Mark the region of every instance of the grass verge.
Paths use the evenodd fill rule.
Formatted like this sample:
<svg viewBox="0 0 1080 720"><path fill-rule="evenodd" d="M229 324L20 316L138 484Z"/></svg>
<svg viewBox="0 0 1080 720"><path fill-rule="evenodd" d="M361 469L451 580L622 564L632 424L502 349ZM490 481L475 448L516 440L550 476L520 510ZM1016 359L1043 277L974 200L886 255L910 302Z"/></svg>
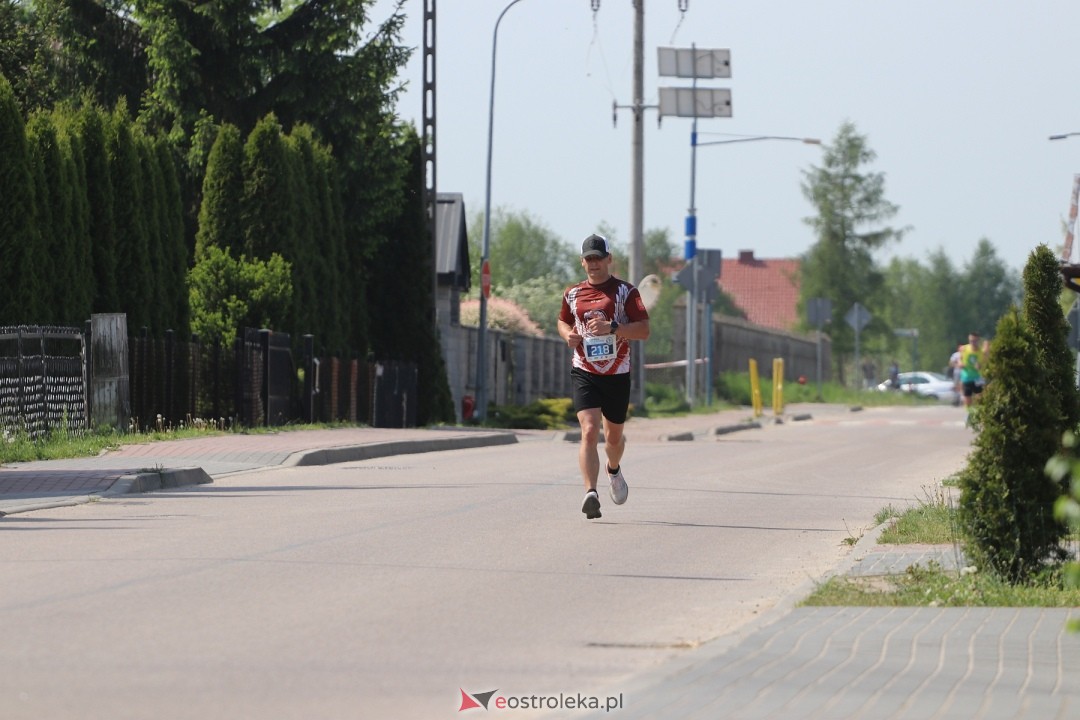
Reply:
<svg viewBox="0 0 1080 720"><path fill-rule="evenodd" d="M1080 588L1067 581L1063 566L1050 567L1027 584L1013 585L992 574L973 567L948 569L933 561L925 565L912 567L902 574L873 576L835 576L820 584L800 604L804 606L911 607L1080 607ZM899 510L889 504L874 516L878 524L891 522L877 539L884 545L928 544L945 546L959 558L963 542L956 519L956 511L944 489L936 488L910 508Z"/></svg>

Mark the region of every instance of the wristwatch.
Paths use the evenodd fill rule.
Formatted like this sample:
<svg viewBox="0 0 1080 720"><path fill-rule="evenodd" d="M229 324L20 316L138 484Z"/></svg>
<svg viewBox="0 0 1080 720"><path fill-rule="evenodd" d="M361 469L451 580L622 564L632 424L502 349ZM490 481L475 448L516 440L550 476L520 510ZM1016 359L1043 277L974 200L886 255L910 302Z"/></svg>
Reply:
<svg viewBox="0 0 1080 720"><path fill-rule="evenodd" d="M619 328L619 324L616 320L612 320L610 324L610 330L611 334L615 334L618 328Z"/></svg>

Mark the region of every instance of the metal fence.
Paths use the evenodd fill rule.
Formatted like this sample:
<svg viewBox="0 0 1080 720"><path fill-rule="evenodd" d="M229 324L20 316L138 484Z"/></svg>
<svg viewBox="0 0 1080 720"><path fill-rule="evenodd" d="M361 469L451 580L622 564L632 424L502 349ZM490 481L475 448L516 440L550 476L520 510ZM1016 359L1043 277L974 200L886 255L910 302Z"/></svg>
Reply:
<svg viewBox="0 0 1080 720"><path fill-rule="evenodd" d="M0 427L5 435L24 433L33 440L55 431L84 432L88 426L85 349L84 336L78 328L38 326L0 327Z"/></svg>
<svg viewBox="0 0 1080 720"><path fill-rule="evenodd" d="M34 440L58 428L80 433L93 425L114 425L124 430L172 429L195 424L250 427L273 426L302 422L349 422L380 427L412 427L417 423L417 365L412 363L315 356L313 338L306 336L297 361L289 334L245 328L231 347L201 342L196 336L182 341L170 330L160 338L151 337L146 328L128 337L121 317L106 317L107 323L88 323L86 328L0 327L0 429L7 434L24 432ZM98 333L111 333L106 342L89 342L96 326ZM116 388L122 384L121 392L97 392L98 387ZM94 379L94 368L108 377Z"/></svg>

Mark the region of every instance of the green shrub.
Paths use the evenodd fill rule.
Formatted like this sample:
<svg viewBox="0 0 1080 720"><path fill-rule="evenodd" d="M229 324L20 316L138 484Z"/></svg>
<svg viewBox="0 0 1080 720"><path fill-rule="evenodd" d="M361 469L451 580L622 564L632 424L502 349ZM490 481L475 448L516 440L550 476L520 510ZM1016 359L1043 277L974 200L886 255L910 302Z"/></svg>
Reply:
<svg viewBox="0 0 1080 720"><path fill-rule="evenodd" d="M511 405L491 406L484 425L490 427L521 429L564 429L571 420L576 420L572 406L572 400L568 398L558 398L556 399L541 399L524 406Z"/></svg>
<svg viewBox="0 0 1080 720"><path fill-rule="evenodd" d="M1080 397L1076 385L1076 374L1074 356L1068 345L1068 322L1059 302L1061 291L1060 262L1046 245L1041 245L1031 253L1023 272L1024 293L1023 312L1024 321L1033 338L1039 363L1045 370L1051 396L1056 399L1059 415L1055 418L1058 438L1063 437L1065 432L1076 430L1080 419Z"/></svg>
<svg viewBox="0 0 1080 720"><path fill-rule="evenodd" d="M1047 561L1060 559L1064 527L1053 515L1053 506L1060 494L1059 485L1044 474L1045 464L1058 448L1059 407L1048 383L1046 370L1039 362L1034 339L1014 308L999 321L987 368L991 380L972 416L978 434L966 469L961 473L959 517L968 539L965 550L979 567L988 567L1010 582L1025 582L1043 569Z"/></svg>
<svg viewBox="0 0 1080 720"><path fill-rule="evenodd" d="M653 383L646 383L645 407L639 410L636 414L644 416L683 413L688 412L690 408L679 388L668 385Z"/></svg>

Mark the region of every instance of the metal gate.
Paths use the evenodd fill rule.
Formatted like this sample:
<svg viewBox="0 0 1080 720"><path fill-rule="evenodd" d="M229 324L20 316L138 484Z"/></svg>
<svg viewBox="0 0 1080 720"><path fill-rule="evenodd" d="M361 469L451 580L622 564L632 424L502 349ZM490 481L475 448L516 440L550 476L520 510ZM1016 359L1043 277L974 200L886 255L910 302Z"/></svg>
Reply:
<svg viewBox="0 0 1080 720"><path fill-rule="evenodd" d="M298 395L289 334L263 329L245 328L242 352L242 405L241 409L243 422L249 427L283 425L300 418L295 401Z"/></svg>

